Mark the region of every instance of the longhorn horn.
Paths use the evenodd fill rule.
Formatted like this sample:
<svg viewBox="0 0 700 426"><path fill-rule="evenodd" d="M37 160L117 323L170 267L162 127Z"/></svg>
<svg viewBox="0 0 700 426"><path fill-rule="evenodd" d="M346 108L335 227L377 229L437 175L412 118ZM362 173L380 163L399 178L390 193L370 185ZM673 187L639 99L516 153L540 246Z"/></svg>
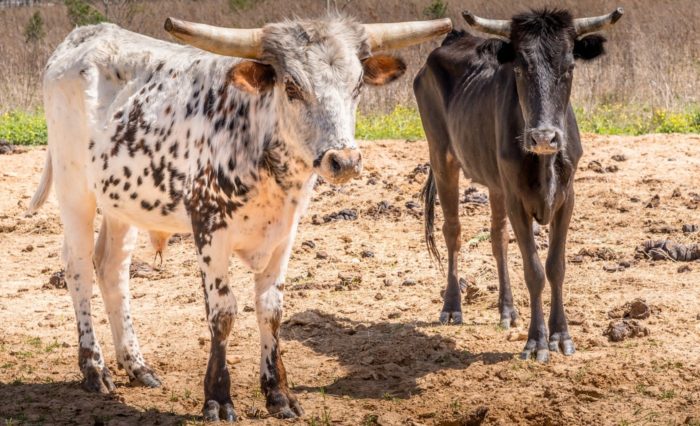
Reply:
<svg viewBox="0 0 700 426"><path fill-rule="evenodd" d="M602 30L608 26L615 24L623 15L624 11L623 7L619 7L609 14L595 17L581 18L574 19L574 24L577 36L581 36L590 33Z"/></svg>
<svg viewBox="0 0 700 426"><path fill-rule="evenodd" d="M480 31L506 38L510 38L511 26L511 21L507 20L499 20L482 18L473 14L469 11L463 11L462 16L469 25Z"/></svg>
<svg viewBox="0 0 700 426"><path fill-rule="evenodd" d="M427 21L420 21L393 23L364 24L365 30L368 36L368 40L372 51L376 51L402 48L421 43L429 40L446 33L452 30L452 21L448 18Z"/></svg>
<svg viewBox="0 0 700 426"><path fill-rule="evenodd" d="M259 59L262 53L262 29L245 29L225 28L190 22L168 17L164 24L164 29L173 36L187 44L211 52L222 55L252 59Z"/></svg>

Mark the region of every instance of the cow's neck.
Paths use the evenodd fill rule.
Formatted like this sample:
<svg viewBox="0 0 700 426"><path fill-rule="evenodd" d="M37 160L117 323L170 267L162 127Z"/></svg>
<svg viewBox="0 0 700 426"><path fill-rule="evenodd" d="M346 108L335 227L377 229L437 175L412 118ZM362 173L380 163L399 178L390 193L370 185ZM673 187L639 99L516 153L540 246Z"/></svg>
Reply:
<svg viewBox="0 0 700 426"><path fill-rule="evenodd" d="M278 190L286 196L292 197L310 177L313 172L309 160L302 150L301 141L296 140L294 132L284 131L280 118L281 114L275 98L275 92L240 100L241 104L238 108L247 112L239 118L238 131L216 137L211 145L210 158L217 175L218 185L223 189L233 188L233 195L245 200L256 196L264 184L269 191L269 185L276 186Z"/></svg>

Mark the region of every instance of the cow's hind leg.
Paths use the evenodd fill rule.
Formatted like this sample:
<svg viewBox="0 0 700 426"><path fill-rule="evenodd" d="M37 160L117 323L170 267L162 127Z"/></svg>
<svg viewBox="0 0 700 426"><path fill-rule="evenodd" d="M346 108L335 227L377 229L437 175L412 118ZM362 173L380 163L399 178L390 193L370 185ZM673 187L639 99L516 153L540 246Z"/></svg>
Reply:
<svg viewBox="0 0 700 426"><path fill-rule="evenodd" d="M544 321L541 295L545 284L545 274L538 255L532 227L532 216L525 211L519 200L507 200L507 210L518 244L523 260L524 274L530 297L531 316L527 343L521 355L521 359L529 359L534 356L538 362L548 362L549 356L547 330Z"/></svg>
<svg viewBox="0 0 700 426"><path fill-rule="evenodd" d="M236 421L236 415L230 392L231 382L226 360L226 356L228 340L237 312L236 299L229 287L228 268L231 248L228 236L228 231L225 227L217 231L212 231L210 220L193 214L193 231L198 252L198 256L201 272L205 298L205 306L211 338L210 353L204 383L204 389L205 401L203 411L204 418L208 421Z"/></svg>
<svg viewBox="0 0 700 426"><path fill-rule="evenodd" d="M549 347L552 352L561 350L564 355L572 355L575 351L573 340L569 334L563 301L563 284L565 273L565 248L568 229L574 206L574 193L571 189L564 204L556 213L552 221L550 237L550 246L546 263L546 273L551 289L551 310L549 320Z"/></svg>
<svg viewBox="0 0 700 426"><path fill-rule="evenodd" d="M459 183L460 165L450 153L433 155L431 152L431 167L434 174L437 190L444 217L443 232L448 252L448 278L443 300L443 307L439 319L441 323L446 324L450 323L461 324L463 320L461 305L461 291L459 283L458 268L459 253L461 248L461 225L459 221Z"/></svg>
<svg viewBox="0 0 700 426"><path fill-rule="evenodd" d="M489 193L491 212L491 228L490 232L493 255L496 261L498 273L499 285L499 297L498 304L500 316L500 326L507 329L511 326L517 326L517 311L514 306L513 299L509 277L507 255L509 237L507 229L507 216L505 206L505 199L502 193L491 190Z"/></svg>
<svg viewBox="0 0 700 426"><path fill-rule="evenodd" d="M287 265L291 248L292 236L288 242L278 247L265 270L255 275L256 289L256 311L260 333L261 346L260 378L262 391L266 398L266 405L269 413L274 416L282 418L292 418L303 415L303 410L296 398L288 389L286 371L281 356L279 336L279 331L282 315L283 293L284 283Z"/></svg>
<svg viewBox="0 0 700 426"><path fill-rule="evenodd" d="M57 190L61 209L61 214L65 236L63 252L66 282L72 299L77 321L79 340L79 366L84 378L83 387L90 392L108 393L115 389L109 370L105 365L101 349L95 334L91 314L91 300L93 285L93 266L92 262L94 238L93 233L93 223L95 215L95 202L91 195L87 195L77 203L75 198L62 202L62 193Z"/></svg>
<svg viewBox="0 0 700 426"><path fill-rule="evenodd" d="M146 364L141 353L138 341L132 323L130 309L129 276L129 269L131 261L131 255L135 247L138 234L137 229L116 219L105 216L102 223L101 229L95 249L94 262L97 279L109 319L118 362L126 371L132 380L136 380L149 387L160 387L160 382L154 373Z"/></svg>

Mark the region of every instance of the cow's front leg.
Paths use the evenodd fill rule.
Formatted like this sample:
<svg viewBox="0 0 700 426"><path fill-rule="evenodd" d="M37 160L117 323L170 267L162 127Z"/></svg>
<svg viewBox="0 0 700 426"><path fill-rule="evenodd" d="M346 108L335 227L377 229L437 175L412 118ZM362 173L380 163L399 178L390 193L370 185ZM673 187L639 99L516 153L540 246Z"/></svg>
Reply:
<svg viewBox="0 0 700 426"><path fill-rule="evenodd" d="M235 298L228 284L228 266L231 249L229 241L228 230L224 228L213 232L209 231L208 220L201 223L194 223L193 230L198 251L204 292L206 313L211 336L211 342L209 358L204 383L205 402L203 412L206 421L217 421L221 420L233 422L237 419L230 393L230 376L226 362L226 352L228 339L237 311Z"/></svg>
<svg viewBox="0 0 700 426"><path fill-rule="evenodd" d="M256 289L256 309L261 341L261 352L260 373L261 389L266 398L266 405L269 413L274 416L282 418L292 418L303 415L303 410L297 400L288 388L285 368L281 356L279 336L279 330L282 314L284 280L293 237L290 237L288 242L284 243L275 250L268 265L264 271L255 275Z"/></svg>
<svg viewBox="0 0 700 426"><path fill-rule="evenodd" d="M557 352L561 350L564 355L572 355L575 351L574 342L569 334L563 301L563 284L565 273L565 254L567 233L574 206L574 192L572 187L564 204L556 213L552 222L550 236L550 245L546 265L546 273L551 289L551 310L549 320L549 350Z"/></svg>
<svg viewBox="0 0 700 426"><path fill-rule="evenodd" d="M521 355L521 359L529 359L535 355L537 362L548 362L549 356L547 330L544 321L541 296L545 283L545 274L537 252L532 226L532 216L525 211L520 201L509 199L507 205L508 214L514 231L523 260L524 274L530 297L531 316L527 343Z"/></svg>

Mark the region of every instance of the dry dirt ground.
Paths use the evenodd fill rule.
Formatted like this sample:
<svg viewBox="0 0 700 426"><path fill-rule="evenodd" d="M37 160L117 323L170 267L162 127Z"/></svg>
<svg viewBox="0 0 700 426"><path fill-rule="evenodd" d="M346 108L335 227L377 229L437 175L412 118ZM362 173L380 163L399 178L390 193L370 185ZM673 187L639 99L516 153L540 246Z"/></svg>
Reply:
<svg viewBox="0 0 700 426"><path fill-rule="evenodd" d="M425 178L426 142L382 141L362 143L367 168L361 179L342 187L319 184L308 214L303 219L289 268L283 328L283 352L291 384L307 414L292 424L402 425L527 424L700 424L700 264L635 258L635 248L647 239L671 238L679 242L700 243L700 233L682 233L683 224L700 224L700 136L652 136L638 137L585 137L586 153L576 177L577 203L569 239L565 305L578 352L570 358L555 354L546 366L516 359L524 344L522 332L498 329L496 271L488 239L489 209L473 191L461 208L464 241L460 266L469 288L463 326L439 326L440 292L445 280L424 249L419 191ZM116 365L109 329L97 288L93 300L96 330L118 389L112 397L87 394L80 389L76 328L70 297L65 289L44 288L59 269L62 232L54 197L34 218L20 217L37 184L46 151L37 148L23 154L0 156L0 389L0 418L9 423L142 424L199 423L209 339L193 245L188 235L171 241L161 270L149 270L154 254L146 235L141 235L132 282L133 316L144 354L165 383L159 390L134 387ZM258 378L259 347L251 277L235 259L231 264L232 285L239 300L239 314L229 346L233 398L243 424L283 424L266 416ZM638 322L650 335L610 343L603 334L611 320L609 313L640 296L651 306L651 316ZM513 290L524 330L529 319L528 298L515 242L510 243L510 267ZM327 223L323 216L352 208L358 215L342 214ZM548 233L544 227L538 240L544 256Z"/></svg>

